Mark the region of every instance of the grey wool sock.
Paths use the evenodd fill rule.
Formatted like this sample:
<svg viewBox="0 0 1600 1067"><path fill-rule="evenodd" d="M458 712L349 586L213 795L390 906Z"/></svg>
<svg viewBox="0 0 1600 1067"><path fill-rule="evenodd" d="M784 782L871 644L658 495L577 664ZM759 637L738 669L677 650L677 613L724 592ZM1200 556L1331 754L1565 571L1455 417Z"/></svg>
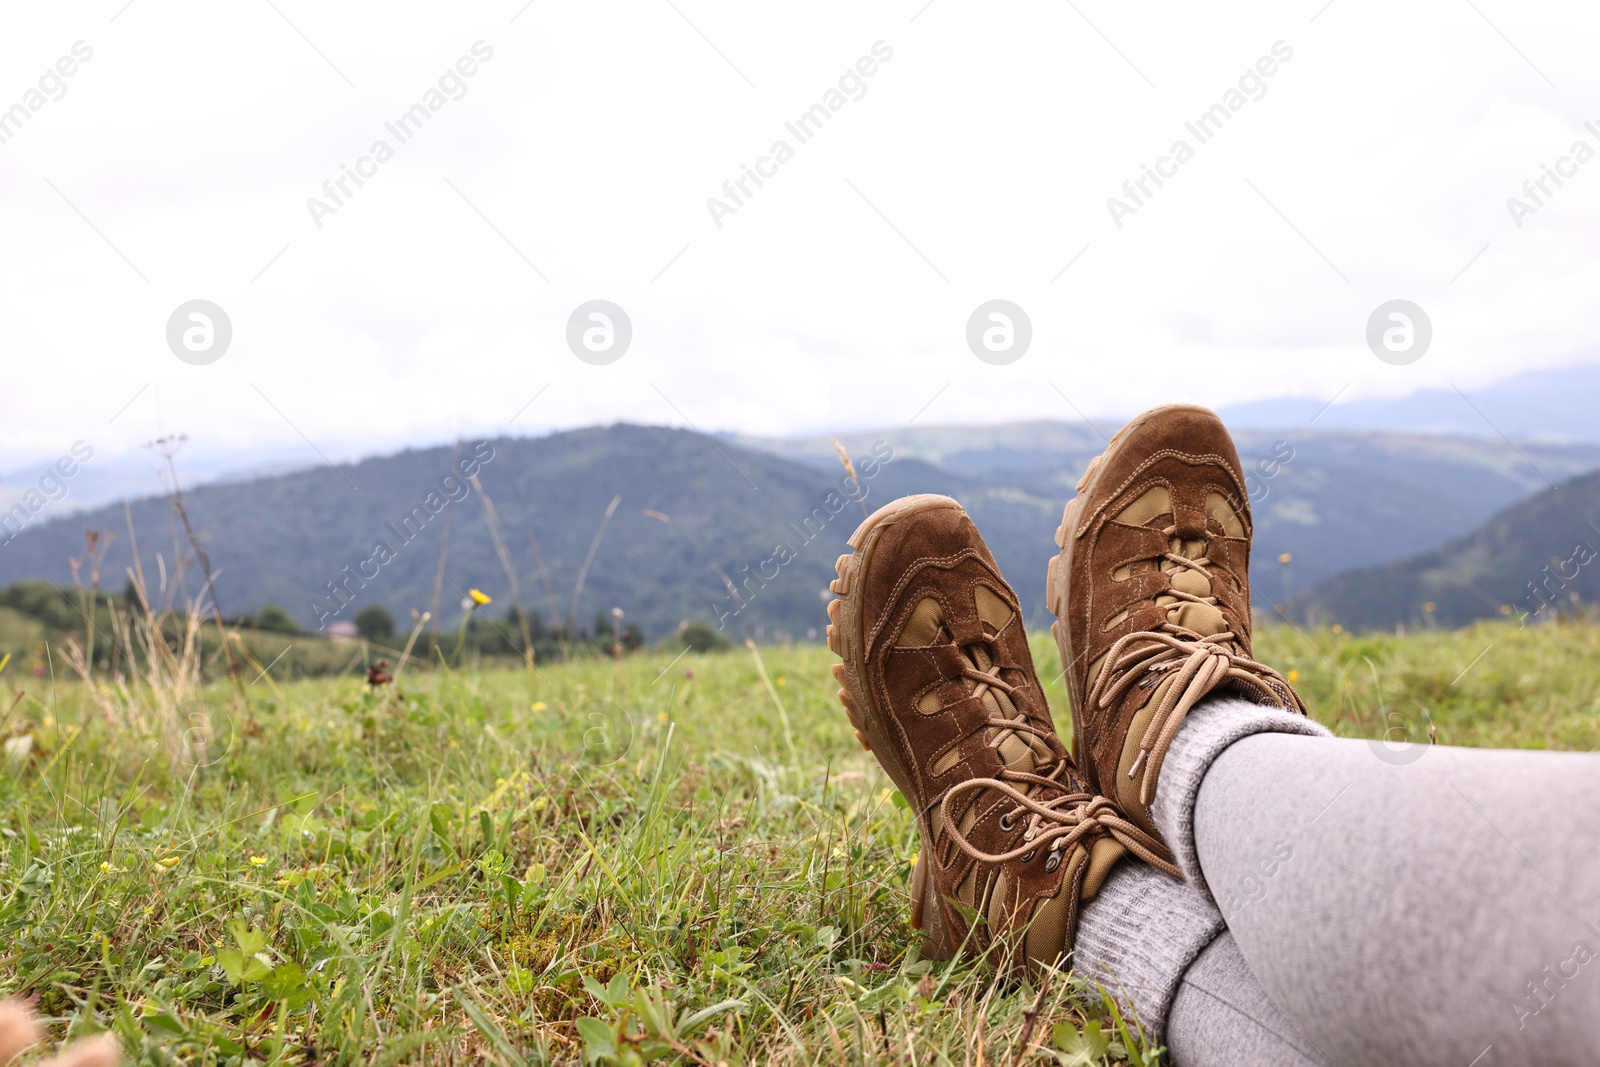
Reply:
<svg viewBox="0 0 1600 1067"><path fill-rule="evenodd" d="M1130 856L1115 867L1093 899L1085 902L1080 913L1073 959L1074 968L1102 985L1132 1010L1143 1030L1158 1042L1164 1040L1168 1015L1180 981L1187 968L1225 927L1221 915L1211 902L1181 882Z"/></svg>
<svg viewBox="0 0 1600 1067"><path fill-rule="evenodd" d="M1186 971L1226 927L1200 871L1194 836L1194 809L1201 782L1212 761L1233 742L1254 733L1272 731L1331 737L1330 732L1307 718L1232 697L1216 697L1202 702L1189 712L1165 758L1151 814L1187 879L1184 883L1131 858L1118 865L1093 899L1082 905L1074 953L1074 968L1103 985L1133 1010L1143 1028L1156 1041L1164 1040L1172 1005Z"/></svg>
<svg viewBox="0 0 1600 1067"><path fill-rule="evenodd" d="M1215 902L1203 876L1195 844L1194 813L1200 787L1211 764L1227 747L1244 737L1260 732L1278 732L1331 738L1331 732L1307 717L1233 697L1214 697L1201 702L1188 713L1164 759L1154 800L1150 809L1153 821L1170 847L1185 878L1213 907Z"/></svg>

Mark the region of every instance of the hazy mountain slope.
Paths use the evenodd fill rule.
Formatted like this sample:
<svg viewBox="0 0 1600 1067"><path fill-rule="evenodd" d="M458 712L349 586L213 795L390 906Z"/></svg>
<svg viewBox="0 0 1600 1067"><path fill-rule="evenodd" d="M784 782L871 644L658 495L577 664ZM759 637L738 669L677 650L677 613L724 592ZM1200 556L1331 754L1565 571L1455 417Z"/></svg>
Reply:
<svg viewBox="0 0 1600 1067"><path fill-rule="evenodd" d="M1284 431L1238 431L1235 437L1249 480L1256 520L1256 558L1260 600L1281 600L1284 584L1276 559L1285 551L1293 556L1292 584L1301 587L1348 569L1394 560L1434 546L1485 519L1495 511L1554 481L1600 466L1600 446L1581 444L1509 444L1497 438L1327 431L1306 427ZM1058 422L1030 422L991 427L918 427L839 437L852 451L879 437L892 442L899 453L931 461L980 485L1014 488L1052 512L1051 531L1087 462L1106 446L1101 433L1117 427ZM822 468L837 462L831 438L768 439L744 437L739 442ZM986 536L1012 538L1012 533L984 526Z"/></svg>
<svg viewBox="0 0 1600 1067"><path fill-rule="evenodd" d="M1600 600L1600 568L1595 565L1600 549L1600 472L1582 475L1505 508L1480 525L1434 549L1402 560L1338 575L1312 588L1296 610L1354 627L1385 627L1423 619L1425 604L1434 603L1434 621L1452 626L1501 613L1504 604L1518 614L1549 615L1549 601L1571 609L1573 594L1583 601Z"/></svg>
<svg viewBox="0 0 1600 1067"><path fill-rule="evenodd" d="M842 473L830 439L765 443L759 450L685 431L624 425L488 443L478 479L493 501L526 604L549 620L573 614L573 591L601 519L613 497L622 497L591 562L574 615L582 626L616 606L658 640L687 617L724 620L733 634L803 637L825 624L822 593L864 507L836 494ZM450 531L440 614L451 627L466 589L479 586L496 598L487 614L503 619L510 590L487 526L482 496L450 479L452 449L434 447L332 468L205 486L186 493L189 514L217 574L223 611L242 615L276 602L310 628L376 601L404 620L433 603L434 574L447 517ZM1526 495L1544 472L1554 479L1597 464L1600 450L1591 446L1523 446L1528 461L1503 442L1393 435L1240 433L1239 442L1256 502L1256 599L1272 603L1345 569L1391 561L1437 546ZM1045 622L1041 587L1060 510L1084 464L1105 442L1081 424L1036 423L994 428L920 428L844 438L862 471L874 447L895 457L866 478L868 511L902 493L937 492L955 496L973 514L1033 623ZM48 511L0 550L0 585L35 576L70 585L69 557L82 556L86 526L117 534L103 568L104 584L120 590L131 557L124 510L117 505L43 523ZM193 554L165 499L147 498L130 505L145 572L153 585L164 569L175 586L177 557ZM182 577L191 593L201 582L191 560ZM1278 553L1293 554L1287 591ZM535 535L547 568L541 577L532 543ZM723 578L741 590L734 601ZM444 506L451 490L464 500ZM410 536L399 528L411 514Z"/></svg>
<svg viewBox="0 0 1600 1067"><path fill-rule="evenodd" d="M1256 530L1255 560L1260 601L1282 599L1282 575L1266 578L1281 552L1291 553L1293 584L1301 589L1346 570L1395 560L1437 546L1479 523L1494 512L1557 480L1600 466L1600 450L1590 446L1521 446L1536 468L1504 442L1475 439L1352 433L1304 435L1239 433L1241 455L1252 476ZM1267 478L1279 441L1293 449L1293 459L1279 465L1276 477Z"/></svg>
<svg viewBox="0 0 1600 1067"><path fill-rule="evenodd" d="M831 465L806 465L708 440L693 432L623 425L528 439L500 439L483 446L477 476L492 502L527 605L549 619L573 613L573 591L597 529L613 497L622 497L593 558L575 616L586 627L597 612L619 607L657 640L690 616L725 622L730 633L804 636L826 623L822 596L847 538L867 512L898 495L934 491L958 497L977 517L1032 616L1042 613L1042 585L1057 505L1016 489L990 486L897 454L873 469L871 441L853 454L867 492L863 502L844 499L836 453ZM503 618L511 592L488 529L481 495L451 480L452 448L415 450L334 470L324 467L246 482L209 485L186 492L185 506L216 573L223 611L239 615L276 602L309 628L328 618L348 619L365 603L383 603L402 620L430 606L445 519L450 525L441 614L451 626L465 590L478 586L495 597L488 615ZM103 568L103 584L121 590L132 557L123 509L119 505L31 526L0 548L0 585L38 576L70 586L69 557L83 556L83 531L89 527L116 534ZM164 567L176 589L176 557L193 553L166 500L147 497L130 506L147 580L154 586ZM183 576L191 593L202 583L192 561ZM547 569L549 592L535 560L534 536ZM341 608L328 583L343 586L350 604ZM739 587L743 608L731 598L722 576ZM428 513L428 493L442 512ZM464 499L444 504L452 490Z"/></svg>
<svg viewBox="0 0 1600 1067"><path fill-rule="evenodd" d="M1591 364L1529 371L1480 388L1464 390L1468 401L1453 389L1424 390L1400 398L1355 400L1327 406L1327 397L1277 398L1220 408L1219 412L1232 427L1262 427L1307 425L1314 416L1322 429L1369 430L1428 434L1509 436L1514 439L1537 439L1600 443L1600 423L1592 416L1600 396L1600 365Z"/></svg>
<svg viewBox="0 0 1600 1067"><path fill-rule="evenodd" d="M727 597L715 566L732 576L771 557L776 539L801 540L783 524L802 521L824 502L835 477L775 457L712 444L693 432L619 425L531 439L493 441L493 458L477 472L493 502L527 602L551 616L569 613L578 573L612 497L622 498L591 564L576 617L587 626L597 611L620 607L657 638L688 616L712 617L712 604ZM332 604L327 583L346 580L344 568L376 575L364 584L348 578L355 604L384 603L399 615L429 607L446 515L450 525L442 614L454 618L463 591L476 585L496 596L491 615L502 615L509 593L477 493L429 517L424 502L451 470L452 449L434 447L366 461L337 471L323 467L255 481L201 487L185 495L189 514L219 576L218 594L225 612L242 612L275 601L309 627ZM0 550L0 583L39 576L70 583L69 555L82 555L82 531L87 526L118 533L105 566L106 583L120 588L131 554L121 506L30 527ZM836 553L855 523L846 509L788 563L737 622L793 631L822 619L820 596ZM155 583L160 552L171 574L176 551L191 553L164 500L147 498L131 506L147 577ZM421 504L426 520L409 543L392 526ZM538 573L529 533L537 536L547 568L554 606ZM394 554L387 562L368 563L379 540ZM186 574L190 591L199 585L195 567Z"/></svg>

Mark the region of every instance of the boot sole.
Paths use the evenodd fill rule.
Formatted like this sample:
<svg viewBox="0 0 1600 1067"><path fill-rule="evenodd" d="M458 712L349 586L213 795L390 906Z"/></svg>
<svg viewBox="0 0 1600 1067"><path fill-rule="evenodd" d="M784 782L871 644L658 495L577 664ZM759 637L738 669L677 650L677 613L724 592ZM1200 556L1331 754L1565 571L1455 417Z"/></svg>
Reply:
<svg viewBox="0 0 1600 1067"><path fill-rule="evenodd" d="M831 668L840 688L837 695L862 746L874 754L904 796L912 799L911 777L890 739L891 731L874 704L864 683L866 650L860 609L859 582L870 563L877 541L886 528L923 511L948 507L965 513L957 501L939 494L922 494L900 498L882 506L862 522L846 542L855 551L839 556L836 563L837 578L828 586L837 598L828 603L827 647L842 660ZM930 939L937 958L947 958L938 906L926 907L934 889L928 867L933 846L928 836L923 815L919 811L917 821L920 849L912 880L912 927L920 930L931 919ZM876 749L873 738L880 739Z"/></svg>
<svg viewBox="0 0 1600 1067"><path fill-rule="evenodd" d="M1178 411L1188 411L1214 414L1208 409L1197 405L1173 404L1154 408L1135 418L1113 435L1104 451L1091 460L1075 487L1077 495L1064 506L1062 521L1053 537L1060 552L1049 562L1046 584L1046 604L1056 618L1051 627L1066 677L1073 728L1072 753L1075 763L1094 791L1104 793L1093 760L1087 759L1083 740L1083 700L1067 617L1070 601L1068 588L1073 548L1085 498L1098 489L1101 474L1110 466L1110 460L1131 434L1159 416Z"/></svg>

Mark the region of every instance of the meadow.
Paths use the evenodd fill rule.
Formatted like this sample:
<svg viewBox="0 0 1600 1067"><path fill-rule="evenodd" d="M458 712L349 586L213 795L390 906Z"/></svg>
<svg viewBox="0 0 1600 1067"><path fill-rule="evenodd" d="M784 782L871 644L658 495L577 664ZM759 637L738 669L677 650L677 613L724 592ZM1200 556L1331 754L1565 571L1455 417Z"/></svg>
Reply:
<svg viewBox="0 0 1600 1067"><path fill-rule="evenodd" d="M828 652L819 646L763 646L706 654L662 650L523 666L408 666L391 684L369 685L361 675L277 682L270 672L184 688L180 677L131 682L0 671L0 994L34 997L55 1038L113 1029L137 1063L402 1063L1161 1064L1166 1059L1101 989L1068 975L1043 984L999 982L983 966L920 961L905 897L917 841L905 804L857 742L835 700ZM1600 748L1593 665L1600 661L1600 627L1583 623L1527 629L1489 622L1463 630L1369 635L1263 626L1256 654L1294 677L1318 718L1343 735L1465 745ZM1069 722L1053 646L1040 634L1034 653L1060 724Z"/></svg>

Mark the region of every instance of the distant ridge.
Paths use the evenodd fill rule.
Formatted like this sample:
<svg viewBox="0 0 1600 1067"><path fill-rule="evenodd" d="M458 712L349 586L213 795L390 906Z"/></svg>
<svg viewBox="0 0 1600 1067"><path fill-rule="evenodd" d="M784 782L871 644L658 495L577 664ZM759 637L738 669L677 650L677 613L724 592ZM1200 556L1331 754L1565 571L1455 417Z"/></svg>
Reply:
<svg viewBox="0 0 1600 1067"><path fill-rule="evenodd" d="M495 599L486 616L502 619L512 600L489 529L482 497L462 477L474 472L495 508L528 610L553 621L571 615L582 627L618 607L653 639L665 638L684 619L722 620L730 634L803 639L827 623L822 596L846 539L862 517L862 503L838 497L842 468L813 467L673 429L618 424L533 438L490 440L475 470L453 474L454 448L417 449L333 469L325 466L245 481L207 485L184 492L186 508L217 575L217 596L225 613L244 614L274 602L313 630L333 607L342 620L367 603L385 604L405 626L412 612L431 608L440 541L449 538L440 616L452 627L467 589L481 588ZM861 476L868 510L897 495L922 491L959 495L986 524L996 553L1019 574L1048 551L1051 505L1009 489L994 489L914 459L896 457ZM115 535L102 567L104 585L120 591L132 558L123 507L115 505L51 520L47 511L0 547L0 585L40 577L71 589L70 557L83 557L85 528ZM193 554L165 499L149 496L130 505L145 574L152 583L164 572L175 584L178 558ZM192 594L203 582L191 559L184 582ZM621 500L596 546L594 537L614 497ZM575 607L572 598L592 546L596 547ZM854 453L858 470L865 472L870 449ZM480 452L478 443L466 442L462 457ZM723 576L742 592L733 601Z"/></svg>
<svg viewBox="0 0 1600 1067"><path fill-rule="evenodd" d="M832 439L706 438L692 431L620 424L525 438L496 438L476 474L493 503L526 606L548 621L573 616L585 628L618 607L653 640L664 639L684 619L723 620L732 636L808 638L825 624L823 596L836 557L863 514L863 503L837 497L842 473ZM450 475L454 448L434 446L361 461L185 489L186 507L216 571L222 610L240 616L275 602L308 628L371 603L385 604L405 627L412 611L431 610L440 541L449 533L439 625L453 628L466 590L479 587L495 599L482 613L502 625L512 597L478 492ZM1255 590L1259 603L1299 602L1309 587L1348 569L1384 564L1432 549L1554 481L1600 468L1600 445L1508 444L1500 439L1303 430L1236 433L1249 478L1256 521ZM951 494L969 510L1021 598L1030 626L1047 622L1041 591L1053 533L1078 476L1114 427L1043 421L995 427L915 427L840 436L860 470L881 441L894 455L867 478L866 511L907 492ZM86 527L117 535L102 569L105 584L120 591L131 556L121 503L65 515L70 496L39 509L16 538L0 546L0 585L40 577L71 588L70 558L83 556ZM145 575L176 581L178 558L193 554L165 499L150 495L131 504ZM596 548L575 608L572 595L606 509L621 499ZM184 576L191 593L200 585L192 564ZM76 493L92 462L70 480Z"/></svg>
<svg viewBox="0 0 1600 1067"><path fill-rule="evenodd" d="M1327 398L1289 398L1264 400L1221 408L1218 412L1230 426L1247 429L1310 427L1314 417L1316 429L1374 430L1406 433L1471 436L1525 440L1600 443L1600 365L1592 364L1531 371L1489 386L1465 391L1466 397L1452 389L1420 391L1397 399L1352 400L1328 405Z"/></svg>
<svg viewBox="0 0 1600 1067"><path fill-rule="evenodd" d="M1581 475L1499 511L1482 524L1436 548L1405 559L1337 575L1310 590L1301 609L1318 617L1358 628L1382 628L1428 621L1453 628L1473 620L1508 614L1520 618L1547 618L1600 600L1600 471Z"/></svg>
<svg viewBox="0 0 1600 1067"><path fill-rule="evenodd" d="M1247 474L1255 518L1255 586L1257 597L1269 603L1347 569L1389 561L1429 549L1477 524L1496 510L1547 486L1546 477L1557 480L1600 467L1600 444L1511 444L1496 438L1324 430L1318 426L1268 431L1236 430L1234 436ZM1036 421L992 427L921 426L838 438L852 449L873 436L889 437L902 455L925 459L982 485L1013 487L1041 500L1053 512L1052 529L1081 472L1118 426ZM830 437L766 439L740 436L737 442L820 467L836 462ZM1026 595L1037 578L1026 571L1012 580ZM1287 575L1276 561L1286 552L1294 561Z"/></svg>

